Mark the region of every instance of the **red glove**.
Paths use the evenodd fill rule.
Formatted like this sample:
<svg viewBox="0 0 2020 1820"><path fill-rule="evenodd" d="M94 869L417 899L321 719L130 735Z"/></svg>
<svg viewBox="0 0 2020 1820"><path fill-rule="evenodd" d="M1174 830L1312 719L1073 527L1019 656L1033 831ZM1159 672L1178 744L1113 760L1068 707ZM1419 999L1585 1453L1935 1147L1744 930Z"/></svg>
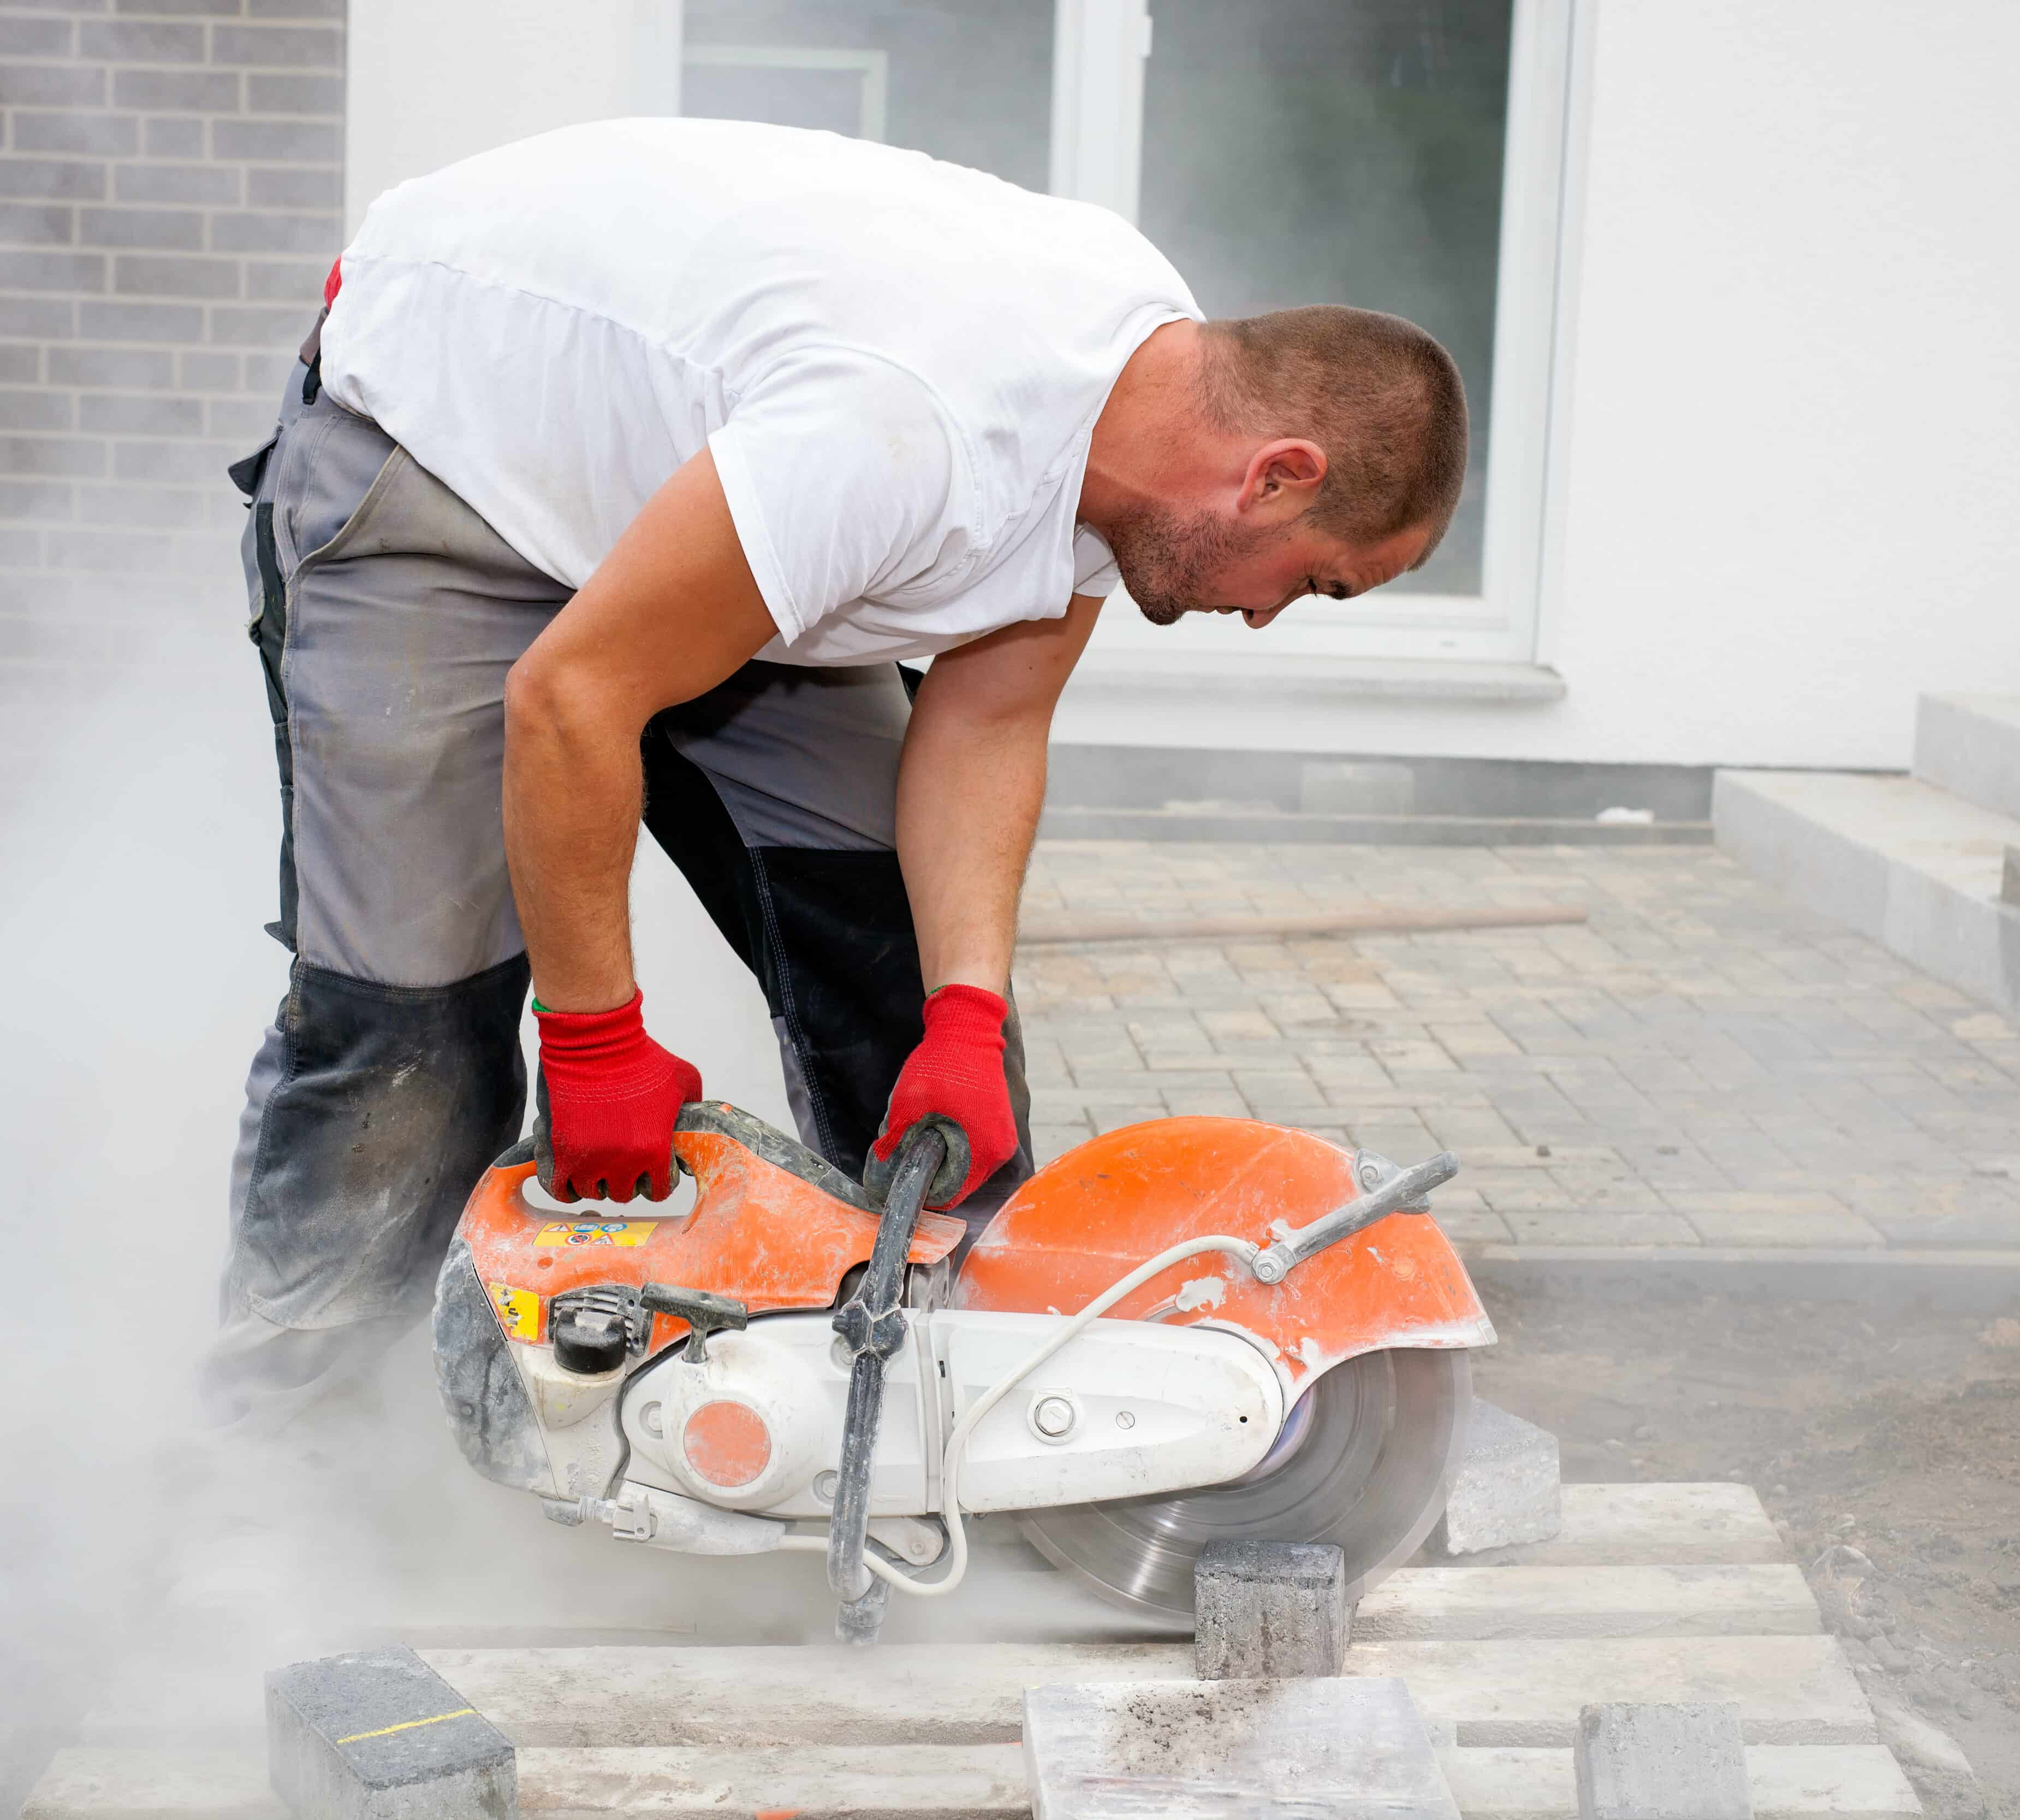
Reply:
<svg viewBox="0 0 2020 1820"><path fill-rule="evenodd" d="M627 1203L636 1194L660 1201L672 1192L672 1131L683 1105L702 1096L702 1082L696 1068L661 1047L646 1034L642 1019L642 993L636 992L627 1005L597 1013L556 1012L534 1005L540 1029L540 1093L535 1138L541 1183L560 1201L605 1198Z"/></svg>
<svg viewBox="0 0 2020 1820"><path fill-rule="evenodd" d="M1016 1152L1018 1137L1002 1060L1005 1043L1003 1026L1009 1010L1004 999L982 988L958 984L941 988L924 1002L924 1039L906 1061L890 1098L882 1131L870 1151L875 1162L889 1164L906 1133L921 1119L930 1119L955 1128L950 1134L950 1163L961 1161L955 1137L965 1139L966 1170L955 1189L946 1192L950 1171L943 1167L926 1204L938 1210L957 1206Z"/></svg>

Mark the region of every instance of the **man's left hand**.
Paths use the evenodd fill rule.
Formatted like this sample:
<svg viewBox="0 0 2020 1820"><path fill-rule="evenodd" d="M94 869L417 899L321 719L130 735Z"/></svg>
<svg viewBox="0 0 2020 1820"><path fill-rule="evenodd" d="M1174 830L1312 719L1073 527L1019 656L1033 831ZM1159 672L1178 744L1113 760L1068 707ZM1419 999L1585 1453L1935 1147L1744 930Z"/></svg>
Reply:
<svg viewBox="0 0 2020 1820"><path fill-rule="evenodd" d="M906 1061L892 1092L881 1132L873 1146L865 1180L879 1196L888 1189L897 1151L906 1135L922 1121L939 1124L948 1137L949 1159L933 1181L925 1204L939 1210L956 1206L1008 1161L1017 1148L1018 1137L1003 1063L1008 1006L1003 997L979 987L957 984L943 987L925 1001L925 1037Z"/></svg>

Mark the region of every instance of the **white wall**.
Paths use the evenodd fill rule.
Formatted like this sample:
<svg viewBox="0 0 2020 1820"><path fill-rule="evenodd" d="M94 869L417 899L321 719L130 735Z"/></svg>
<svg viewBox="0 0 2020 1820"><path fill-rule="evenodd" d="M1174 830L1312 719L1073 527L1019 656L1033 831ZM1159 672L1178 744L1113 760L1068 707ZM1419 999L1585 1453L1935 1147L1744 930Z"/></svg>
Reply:
<svg viewBox="0 0 2020 1820"><path fill-rule="evenodd" d="M1569 224L1570 357L1553 442L1560 476L1538 653L1569 685L1554 706L1337 704L1309 688L1291 699L1132 701L1125 676L1070 693L1061 736L1104 741L1662 762L1893 766L1906 763L1915 693L1961 687L2020 691L2020 644L2008 622L2020 593L2020 368L2012 304L2020 289L2020 114L2011 89L2020 60L2020 9L2007 0L1954 0L1921 9L1877 0L1579 0L1586 52L1581 203ZM389 182L527 132L627 109L637 90L631 0L353 0L350 194L354 213Z"/></svg>

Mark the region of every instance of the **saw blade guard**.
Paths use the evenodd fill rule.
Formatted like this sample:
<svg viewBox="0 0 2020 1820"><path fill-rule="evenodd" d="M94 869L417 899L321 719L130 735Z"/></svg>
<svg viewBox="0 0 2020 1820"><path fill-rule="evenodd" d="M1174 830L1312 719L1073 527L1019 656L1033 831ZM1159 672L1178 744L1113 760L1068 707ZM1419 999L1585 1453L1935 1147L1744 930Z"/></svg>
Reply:
<svg viewBox="0 0 2020 1820"><path fill-rule="evenodd" d="M1223 1234L1267 1247L1361 1196L1393 1167L1369 1152L1343 1148L1301 1130L1245 1119L1184 1116L1121 1128L1077 1147L1034 1174L1005 1203L971 1250L954 1288L953 1306L997 1312L1075 1313L1142 1263L1183 1242ZM1398 1348L1462 1351L1494 1343L1494 1329L1455 1250L1430 1218L1397 1211L1303 1260L1280 1283L1266 1283L1232 1260L1204 1254L1155 1275L1106 1311L1107 1317L1187 1324L1207 1322L1244 1334L1273 1359L1291 1403L1332 1367L1367 1353Z"/></svg>

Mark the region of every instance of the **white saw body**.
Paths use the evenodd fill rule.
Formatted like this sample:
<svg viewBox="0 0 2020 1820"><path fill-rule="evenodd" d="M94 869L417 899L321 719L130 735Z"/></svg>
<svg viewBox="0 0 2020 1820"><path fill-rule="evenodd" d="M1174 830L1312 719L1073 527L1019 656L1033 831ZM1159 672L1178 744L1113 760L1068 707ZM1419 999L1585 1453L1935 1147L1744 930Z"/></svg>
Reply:
<svg viewBox="0 0 2020 1820"><path fill-rule="evenodd" d="M508 1154L474 1193L441 1276L435 1320L438 1380L457 1439L478 1470L537 1494L558 1522L606 1525L617 1539L696 1554L816 1551L827 1554L847 1636L873 1639L888 1593L950 1594L966 1571L964 1515L1013 1512L1042 1552L1118 1603L1180 1615L1190 1611L1191 1562L1215 1536L1338 1542L1346 1551L1353 1597L1416 1548L1441 1509L1465 1440L1469 1349L1494 1337L1455 1254L1422 1209L1426 1189L1457 1166L1446 1157L1408 1171L1299 1133L1240 1120L1171 1119L1095 1140L1041 1172L1008 1202L954 1275L960 1225L917 1211L929 1170L902 1207L903 1170L882 1213L816 1156L732 1108L704 1105L684 1112L675 1153L699 1189L685 1218L556 1220L527 1196L531 1158Z"/></svg>

